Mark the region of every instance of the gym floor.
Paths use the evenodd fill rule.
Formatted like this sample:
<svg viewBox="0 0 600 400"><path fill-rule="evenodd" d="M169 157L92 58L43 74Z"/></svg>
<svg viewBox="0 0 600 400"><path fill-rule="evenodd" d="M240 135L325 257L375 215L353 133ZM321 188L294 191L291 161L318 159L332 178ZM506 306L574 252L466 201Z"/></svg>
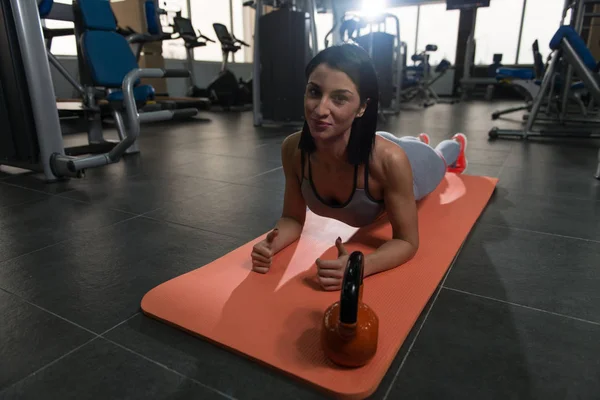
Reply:
<svg viewBox="0 0 600 400"><path fill-rule="evenodd" d="M86 180L48 185L10 168L0 168L0 398L96 398L309 399L322 397L317 393L268 369L142 315L139 308L142 295L161 283L210 262L270 229L281 213L283 182L279 146L291 128L253 128L251 113L202 113L204 120L175 124L144 125L140 142L141 154L125 158L121 163L88 172ZM487 132L493 126L518 127L519 114L508 116L512 121L490 121L492 111L513 104L471 102L403 112L379 127L400 136L428 132L435 143L460 131L469 135L469 173L500 178L498 188L447 275L421 315L373 399L443 399L554 399L597 398L600 390L600 182L593 179L599 143L559 139L540 141L499 140L488 143ZM66 143L78 143L86 137L69 136Z"/></svg>

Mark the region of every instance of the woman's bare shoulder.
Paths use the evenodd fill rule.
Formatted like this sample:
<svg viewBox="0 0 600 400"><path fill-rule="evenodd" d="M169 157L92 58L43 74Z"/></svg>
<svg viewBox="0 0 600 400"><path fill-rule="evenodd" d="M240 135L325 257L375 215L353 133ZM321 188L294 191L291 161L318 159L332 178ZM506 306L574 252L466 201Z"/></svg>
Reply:
<svg viewBox="0 0 600 400"><path fill-rule="evenodd" d="M374 146L370 164L370 168L375 178L377 178L384 180L388 177L390 170L410 170L411 166L405 151L399 145L377 135Z"/></svg>
<svg viewBox="0 0 600 400"><path fill-rule="evenodd" d="M298 148L298 146L300 139L301 133L302 132L298 131L287 136L284 140L282 144L282 147L286 149Z"/></svg>
<svg viewBox="0 0 600 400"><path fill-rule="evenodd" d="M297 132L290 135L285 138L282 144L282 158L287 159L294 159L298 157L300 153L299 144L301 132Z"/></svg>
<svg viewBox="0 0 600 400"><path fill-rule="evenodd" d="M300 136L301 132L296 132L286 137L283 142L281 146L281 157L282 165L286 174L291 173L299 177L301 176L301 153L299 146Z"/></svg>

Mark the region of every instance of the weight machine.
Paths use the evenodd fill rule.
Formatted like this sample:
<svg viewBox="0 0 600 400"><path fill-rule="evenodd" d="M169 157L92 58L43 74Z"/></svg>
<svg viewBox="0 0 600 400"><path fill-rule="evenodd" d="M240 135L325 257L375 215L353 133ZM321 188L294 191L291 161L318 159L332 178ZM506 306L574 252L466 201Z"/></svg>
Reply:
<svg viewBox="0 0 600 400"><path fill-rule="evenodd" d="M142 107L153 95L153 88L138 83L140 78L170 78L187 77L188 71L182 70L138 69L135 57L125 38L117 33L117 27L108 1L88 0L74 0L73 9L75 13L75 35L81 28L86 34L82 42L86 49L81 61L91 66L90 86L96 88L94 96L101 94L105 97L116 123L120 139L105 152L77 157L69 154L69 149L64 147L59 117L50 69L51 56L47 50L41 24L40 11L49 0L43 0L39 10L35 1L12 0L0 0L0 17L3 28L0 32L0 50L5 57L0 58L0 126L0 164L41 172L48 183L62 179L83 177L86 169L99 167L115 163L135 144L140 132L140 125L145 122L169 120L179 116L191 116L197 114L197 109L179 110L164 110L152 112L139 112L138 107Z"/></svg>
<svg viewBox="0 0 600 400"><path fill-rule="evenodd" d="M327 34L325 38L325 47L329 47L329 38L338 28L342 42L353 42L365 49L371 58L378 74L380 94L379 115L384 118L388 115L399 115L401 105L403 80L405 72L407 44L401 40L400 31L400 23L398 17L389 13L385 13L372 18L368 18L352 12L346 12L340 19L339 24L336 20L333 27ZM395 35L387 33L387 23L390 20L394 21ZM360 35L364 29L368 29L367 33Z"/></svg>
<svg viewBox="0 0 600 400"><path fill-rule="evenodd" d="M255 9L252 95L254 126L260 126L266 123L299 125L304 122L303 99L306 82L304 74L305 65L319 52L315 16L317 12L316 0L306 0L302 2L295 0L257 0L255 1L246 1L244 5ZM270 6L273 10L265 14L265 6Z"/></svg>

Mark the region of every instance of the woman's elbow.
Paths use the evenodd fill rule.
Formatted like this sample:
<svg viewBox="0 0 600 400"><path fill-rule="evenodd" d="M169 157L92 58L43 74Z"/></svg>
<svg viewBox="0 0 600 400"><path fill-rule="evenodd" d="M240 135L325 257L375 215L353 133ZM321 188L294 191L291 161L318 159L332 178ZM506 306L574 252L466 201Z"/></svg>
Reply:
<svg viewBox="0 0 600 400"><path fill-rule="evenodd" d="M420 243L419 243L418 239L410 242L409 243L409 253L408 251L409 260L413 258L414 258L417 253L418 252Z"/></svg>

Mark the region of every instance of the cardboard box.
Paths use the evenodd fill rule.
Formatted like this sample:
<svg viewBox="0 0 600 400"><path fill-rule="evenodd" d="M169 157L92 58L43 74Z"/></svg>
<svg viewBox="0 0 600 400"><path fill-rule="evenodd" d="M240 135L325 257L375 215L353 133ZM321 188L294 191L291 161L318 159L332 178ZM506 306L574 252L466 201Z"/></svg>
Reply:
<svg viewBox="0 0 600 400"><path fill-rule="evenodd" d="M165 68L165 63L164 59L161 54L144 54L140 56L139 64L140 68ZM167 95L168 91L167 84L167 79L161 78L145 78L141 80L141 83L153 86L155 90L156 95Z"/></svg>
<svg viewBox="0 0 600 400"><path fill-rule="evenodd" d="M591 18L589 31L587 41L587 45L596 60L600 59L600 18L595 17ZM593 11L595 13L600 13L600 6L595 4Z"/></svg>
<svg viewBox="0 0 600 400"><path fill-rule="evenodd" d="M119 26L125 29L128 27L139 33L143 33L147 32L147 27L144 6L144 0L111 0L111 5Z"/></svg>
<svg viewBox="0 0 600 400"><path fill-rule="evenodd" d="M143 49L144 50L142 50L144 54L155 55L161 55L163 52L163 43L162 41L159 41L155 42L151 42L144 44Z"/></svg>
<svg viewBox="0 0 600 400"><path fill-rule="evenodd" d="M592 25L590 27L587 44L592 54L596 60L600 59L600 25Z"/></svg>

